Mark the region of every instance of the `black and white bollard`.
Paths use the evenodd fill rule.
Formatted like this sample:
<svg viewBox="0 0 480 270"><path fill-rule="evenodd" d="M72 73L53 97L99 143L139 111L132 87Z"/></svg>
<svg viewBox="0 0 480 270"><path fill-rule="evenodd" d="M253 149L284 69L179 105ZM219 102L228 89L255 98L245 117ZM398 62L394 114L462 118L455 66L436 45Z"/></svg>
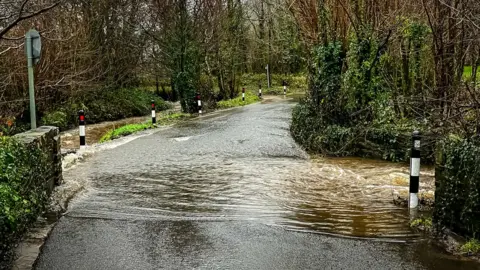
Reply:
<svg viewBox="0 0 480 270"><path fill-rule="evenodd" d="M80 145L80 149L84 149L86 146L86 137L85 118L85 114L83 110L81 110L78 112L79 118L79 127Z"/></svg>
<svg viewBox="0 0 480 270"><path fill-rule="evenodd" d="M152 124L156 124L156 112L155 103L153 99L151 102L152 110L151 114L152 118Z"/></svg>
<svg viewBox="0 0 480 270"><path fill-rule="evenodd" d="M259 86L259 90L258 94L259 98L262 98L262 87L260 83Z"/></svg>
<svg viewBox="0 0 480 270"><path fill-rule="evenodd" d="M244 103L245 99L245 88L242 88L242 100Z"/></svg>
<svg viewBox="0 0 480 270"><path fill-rule="evenodd" d="M201 96L198 92L196 96L196 97L198 109L198 113L201 114L202 114L202 105Z"/></svg>
<svg viewBox="0 0 480 270"><path fill-rule="evenodd" d="M410 187L409 206L410 210L418 207L418 197L419 187L420 165L420 159L421 135L419 131L414 131L412 135L412 143L413 143L411 152L410 173Z"/></svg>
<svg viewBox="0 0 480 270"><path fill-rule="evenodd" d="M283 84L284 96L286 96L287 89L287 85L285 80L283 80Z"/></svg>

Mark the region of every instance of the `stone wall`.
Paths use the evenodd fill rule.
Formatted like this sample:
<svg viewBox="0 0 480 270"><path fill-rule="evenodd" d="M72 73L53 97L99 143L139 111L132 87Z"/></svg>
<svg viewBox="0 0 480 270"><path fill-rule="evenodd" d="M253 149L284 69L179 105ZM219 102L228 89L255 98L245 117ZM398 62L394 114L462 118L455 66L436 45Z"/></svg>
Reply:
<svg viewBox="0 0 480 270"><path fill-rule="evenodd" d="M61 144L59 132L59 128L51 126L43 126L33 130L29 131L15 135L16 139L28 145L35 145L39 147L45 153L47 153L49 158L48 162L52 164L52 169L47 179L36 179L39 181L46 182L48 187L48 193L50 194L53 190L56 185L60 185L62 181L62 167Z"/></svg>

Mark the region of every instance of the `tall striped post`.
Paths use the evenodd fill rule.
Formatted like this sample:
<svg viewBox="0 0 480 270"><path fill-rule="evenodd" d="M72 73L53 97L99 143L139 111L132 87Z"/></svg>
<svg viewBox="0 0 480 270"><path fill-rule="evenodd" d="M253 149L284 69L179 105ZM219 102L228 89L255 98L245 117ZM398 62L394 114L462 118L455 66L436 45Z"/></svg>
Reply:
<svg viewBox="0 0 480 270"><path fill-rule="evenodd" d="M410 210L418 207L418 195L419 187L420 165L420 161L421 133L418 131L414 131L412 135L412 143L413 143L411 152L410 173L410 187L409 206Z"/></svg>
<svg viewBox="0 0 480 270"><path fill-rule="evenodd" d="M86 146L86 137L85 118L85 114L83 110L81 110L78 112L79 118L79 127L80 145L80 149L84 149Z"/></svg>
<svg viewBox="0 0 480 270"><path fill-rule="evenodd" d="M151 113L152 119L152 124L156 124L156 114L155 101L153 100L151 100L151 105L152 109Z"/></svg>
<svg viewBox="0 0 480 270"><path fill-rule="evenodd" d="M242 100L244 103L245 99L245 88L242 88Z"/></svg>
<svg viewBox="0 0 480 270"><path fill-rule="evenodd" d="M263 85L259 84L259 93L258 94L259 98L262 98L262 86Z"/></svg>
<svg viewBox="0 0 480 270"><path fill-rule="evenodd" d="M285 80L283 80L283 84L284 96L286 96L287 89L287 85Z"/></svg>
<svg viewBox="0 0 480 270"><path fill-rule="evenodd" d="M201 96L198 92L196 96L197 101L198 111L199 114L202 114L202 105Z"/></svg>

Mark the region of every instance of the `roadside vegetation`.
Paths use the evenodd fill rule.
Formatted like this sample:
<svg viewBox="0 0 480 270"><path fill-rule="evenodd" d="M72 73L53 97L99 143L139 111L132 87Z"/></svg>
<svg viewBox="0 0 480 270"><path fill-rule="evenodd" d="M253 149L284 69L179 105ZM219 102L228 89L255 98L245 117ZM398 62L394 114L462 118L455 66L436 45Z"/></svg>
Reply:
<svg viewBox="0 0 480 270"><path fill-rule="evenodd" d="M22 235L44 209L48 198L46 182L41 182L40 179L49 179L52 170L49 166L47 160L48 156L39 149L35 147L27 147L13 138L5 137L0 137L0 269L8 269L13 257L13 248Z"/></svg>
<svg viewBox="0 0 480 270"><path fill-rule="evenodd" d="M432 218L430 217L426 217L422 216L411 221L409 226L416 230L425 232L429 232L433 229L433 225Z"/></svg>
<svg viewBox="0 0 480 270"><path fill-rule="evenodd" d="M460 251L466 255L471 256L479 256L480 254L480 241L476 239L471 239L463 245L461 246Z"/></svg>
<svg viewBox="0 0 480 270"><path fill-rule="evenodd" d="M154 100L158 111L163 111L172 107L162 99L150 92L139 88L122 88L120 89L106 89L98 91L86 92L82 93L82 95L73 97L63 104L44 114L41 118L41 125L50 125L59 127L63 130L75 127L78 123L78 110L84 110L87 124L92 124L107 121L112 121L126 118L146 115L150 113L151 109L151 101Z"/></svg>

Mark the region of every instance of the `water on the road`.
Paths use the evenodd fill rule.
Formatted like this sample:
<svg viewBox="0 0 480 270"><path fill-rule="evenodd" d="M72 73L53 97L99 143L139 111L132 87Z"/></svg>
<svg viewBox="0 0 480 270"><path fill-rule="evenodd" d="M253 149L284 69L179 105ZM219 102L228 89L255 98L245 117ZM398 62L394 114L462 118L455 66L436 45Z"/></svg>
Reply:
<svg viewBox="0 0 480 270"><path fill-rule="evenodd" d="M90 175L92 187L88 200L81 200L72 215L108 216L114 218L125 218L133 216L141 219L164 217L202 219L243 219L254 220L293 230L338 234L348 236L404 240L419 236L409 228L410 215L406 207L394 204L395 195L408 193L408 165L395 163L356 158L310 158L294 143L289 134L290 105L273 104L283 99L276 97L259 106L249 107L249 115L237 110L215 116L205 116L200 120L182 124L173 129L146 138L141 142L134 142L110 155L106 154L94 161L94 173ZM432 169L422 169L421 190L431 189L434 184Z"/></svg>
<svg viewBox="0 0 480 270"><path fill-rule="evenodd" d="M369 237L405 240L417 236L409 227L409 213L405 207L398 206L393 203L394 193L408 190L408 169L405 165L354 158L302 160L282 157L257 158L210 159L189 164L193 159L202 157L177 158L172 156L168 161L168 166L152 165L149 171L124 174L120 177L114 174L99 175L94 181L95 187L90 204L95 203L95 210L83 212L88 215L108 215L114 217L127 217L132 215L143 218L155 218L163 216L199 219L243 219L256 220L294 230L304 230L358 237ZM422 186L433 183L433 177L429 172L422 176ZM173 139L177 142L187 141L188 137L182 137Z"/></svg>

